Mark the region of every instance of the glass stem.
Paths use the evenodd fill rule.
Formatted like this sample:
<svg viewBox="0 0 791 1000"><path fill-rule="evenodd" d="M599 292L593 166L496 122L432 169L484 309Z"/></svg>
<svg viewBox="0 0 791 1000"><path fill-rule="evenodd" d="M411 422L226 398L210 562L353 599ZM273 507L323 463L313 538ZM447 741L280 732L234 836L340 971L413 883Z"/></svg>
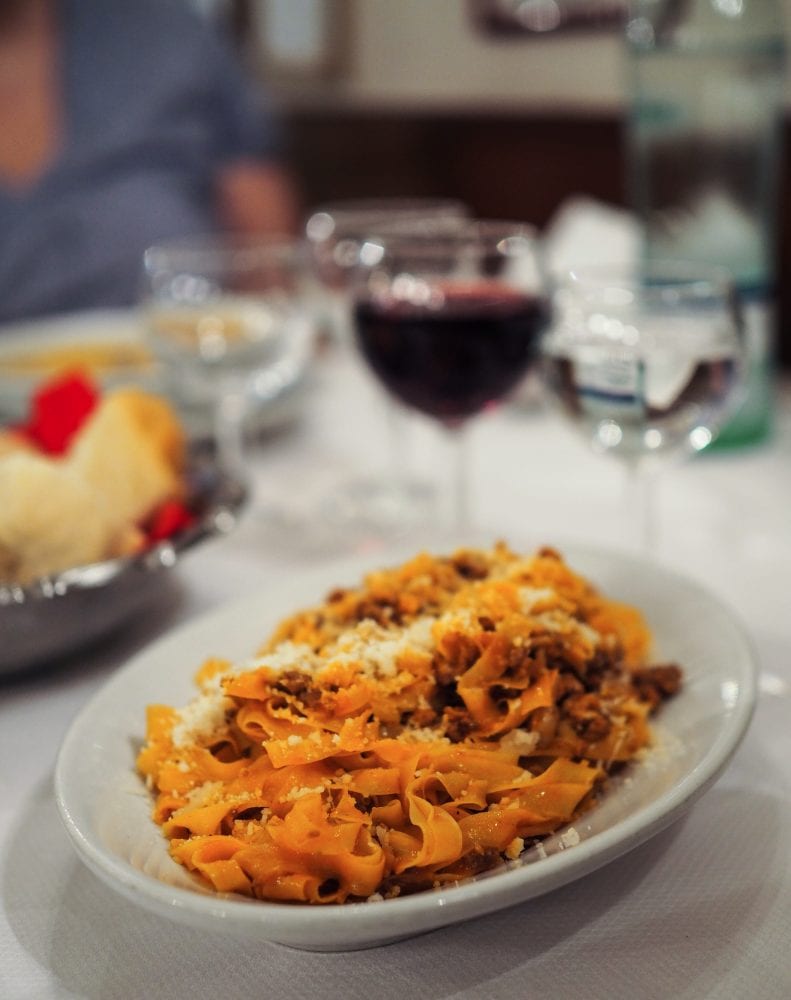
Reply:
<svg viewBox="0 0 791 1000"><path fill-rule="evenodd" d="M448 446L450 465L448 472L448 480L451 491L448 525L453 534L461 540L468 534L471 526L471 512L468 470L469 444L465 427L446 427L445 432Z"/></svg>
<svg viewBox="0 0 791 1000"><path fill-rule="evenodd" d="M655 554L657 543L656 493L657 489L657 481L656 476L649 474L639 461L628 463L626 467L625 494L625 508L627 512L627 521L633 525L632 545L639 552L649 556Z"/></svg>
<svg viewBox="0 0 791 1000"><path fill-rule="evenodd" d="M408 471L409 448L405 439L406 429L403 416L397 404L387 396L385 402L385 410L386 430L388 439L389 463L388 476L396 488L405 491L409 480Z"/></svg>
<svg viewBox="0 0 791 1000"><path fill-rule="evenodd" d="M247 401L245 387L235 382L223 385L219 393L215 408L214 433L219 465L226 473L242 483L246 478L244 451L244 430L247 411Z"/></svg>

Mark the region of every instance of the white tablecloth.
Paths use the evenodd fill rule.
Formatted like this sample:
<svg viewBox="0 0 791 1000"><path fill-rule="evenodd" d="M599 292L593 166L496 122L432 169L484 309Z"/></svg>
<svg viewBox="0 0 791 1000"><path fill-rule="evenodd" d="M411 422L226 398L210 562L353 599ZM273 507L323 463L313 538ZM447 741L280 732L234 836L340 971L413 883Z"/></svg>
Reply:
<svg viewBox="0 0 791 1000"><path fill-rule="evenodd" d="M760 702L749 733L723 777L680 822L616 862L541 899L471 922L372 951L327 955L302 953L263 943L244 945L161 921L114 894L83 867L71 848L56 812L51 782L57 749L75 713L134 651L167 628L254 588L258 583L332 557L267 529L267 504L284 501L307 510L339 480L386 465L384 410L374 386L341 351L324 359L299 422L255 447L256 500L235 533L188 555L178 570L182 593L180 604L136 625L96 651L50 670L28 674L0 684L0 997L10 1000L69 997L110 998L358 997L667 998L785 998L791 996L791 596L791 392L782 395L777 432L771 444L750 451L709 454L665 472L658 489L660 536L657 557L697 579L734 608L748 627L763 665ZM623 545L622 473L615 463L593 455L552 413L510 408L478 419L470 438L475 520L494 535L562 544L567 540L610 546ZM434 467L432 437L421 424L412 426L411 449L426 470Z"/></svg>

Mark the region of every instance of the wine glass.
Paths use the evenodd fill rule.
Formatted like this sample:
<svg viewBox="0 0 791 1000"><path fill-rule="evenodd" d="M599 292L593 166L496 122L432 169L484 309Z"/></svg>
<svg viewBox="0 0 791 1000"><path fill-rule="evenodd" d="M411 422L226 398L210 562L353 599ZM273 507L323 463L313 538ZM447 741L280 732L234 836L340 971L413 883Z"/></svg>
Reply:
<svg viewBox="0 0 791 1000"><path fill-rule="evenodd" d="M320 314L325 326L335 341L348 343L351 338L351 324L349 295L352 277L358 264L359 250L366 238L384 226L416 220L457 220L469 217L470 211L462 201L448 198L414 197L382 197L378 198L353 198L329 203L316 207L307 219L305 229L314 275L319 285L321 301Z"/></svg>
<svg viewBox="0 0 791 1000"><path fill-rule="evenodd" d="M406 222L434 221L451 226L470 215L468 208L457 199L424 197L381 197L347 199L321 205L308 218L305 229L315 277L318 283L321 323L335 343L348 348L351 344L350 286L359 260L360 249L369 235L391 225ZM376 535L400 534L424 519L432 500L432 491L427 484L414 478L409 472L408 425L401 405L392 399L385 399L388 470L382 474L357 476L337 486L325 505L326 516L338 526L352 532L371 531Z"/></svg>
<svg viewBox="0 0 791 1000"><path fill-rule="evenodd" d="M352 347L350 288L359 260L360 249L368 236L390 226L411 222L430 222L452 227L469 216L469 209L459 200L442 197L377 197L340 200L317 207L306 221L305 232L311 258L320 324L331 342L346 350ZM324 505L325 515L345 535L382 537L401 534L426 518L433 500L433 492L425 480L416 478L410 470L411 451L409 433L411 429L403 407L393 399L385 399L384 415L386 437L385 468L379 474L368 472L338 483Z"/></svg>
<svg viewBox="0 0 791 1000"><path fill-rule="evenodd" d="M717 269L657 261L638 269L619 265L570 270L555 281L555 322L542 341L544 382L555 400L596 451L614 456L626 465L628 490L627 512L634 525L637 546L649 553L655 546L655 474L663 465L708 447L740 399L743 368L742 326L739 300L728 274Z"/></svg>
<svg viewBox="0 0 791 1000"><path fill-rule="evenodd" d="M270 404L296 388L305 372L313 349L315 324L303 301L308 272L304 245L291 239L218 234L153 246L145 251L143 307L149 344L163 365L171 394L189 425L201 429L207 423L214 436L220 463L230 474L246 479L243 449L245 427Z"/></svg>
<svg viewBox="0 0 791 1000"><path fill-rule="evenodd" d="M448 479L452 487L450 527L459 538L470 531L470 517L464 431L472 417L502 401L521 381L537 356L537 341L548 320L547 289L536 232L523 223L472 219L452 228L428 223L401 224L363 244L353 294L354 327L358 349L384 388L401 403L437 421L445 430L453 460Z"/></svg>

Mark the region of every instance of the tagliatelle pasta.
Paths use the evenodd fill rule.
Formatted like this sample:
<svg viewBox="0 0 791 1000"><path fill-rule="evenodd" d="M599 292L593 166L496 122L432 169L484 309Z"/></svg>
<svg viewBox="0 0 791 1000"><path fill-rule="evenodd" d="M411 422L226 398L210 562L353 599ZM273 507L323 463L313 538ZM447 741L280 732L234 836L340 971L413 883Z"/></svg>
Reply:
<svg viewBox="0 0 791 1000"><path fill-rule="evenodd" d="M176 860L220 890L264 899L322 904L392 896L458 881L518 856L528 844L568 824L594 803L611 769L632 760L650 741L649 715L680 686L679 667L646 665L651 635L639 610L608 600L550 549L522 558L500 543L491 550L462 550L443 558L423 553L401 566L369 574L359 588L334 590L323 604L285 620L253 661L240 665L209 659L198 672L199 697L183 709L152 705L138 767L156 793L154 812Z"/></svg>

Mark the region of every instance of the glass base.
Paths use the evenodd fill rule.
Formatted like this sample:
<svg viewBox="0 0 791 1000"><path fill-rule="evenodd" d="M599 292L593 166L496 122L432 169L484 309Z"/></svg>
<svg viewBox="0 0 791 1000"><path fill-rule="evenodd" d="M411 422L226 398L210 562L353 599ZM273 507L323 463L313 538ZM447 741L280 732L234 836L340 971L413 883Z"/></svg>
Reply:
<svg viewBox="0 0 791 1000"><path fill-rule="evenodd" d="M421 538L434 522L434 489L421 482L400 482L365 478L347 482L315 502L287 507L277 502L258 501L257 522L269 548L307 557L328 557L372 550L410 538Z"/></svg>
<svg viewBox="0 0 791 1000"><path fill-rule="evenodd" d="M332 526L355 533L369 534L373 533L393 537L408 533L417 528L425 527L433 516L434 492L427 484L417 481L402 482L389 479L374 479L362 478L347 483L325 500L321 513Z"/></svg>

